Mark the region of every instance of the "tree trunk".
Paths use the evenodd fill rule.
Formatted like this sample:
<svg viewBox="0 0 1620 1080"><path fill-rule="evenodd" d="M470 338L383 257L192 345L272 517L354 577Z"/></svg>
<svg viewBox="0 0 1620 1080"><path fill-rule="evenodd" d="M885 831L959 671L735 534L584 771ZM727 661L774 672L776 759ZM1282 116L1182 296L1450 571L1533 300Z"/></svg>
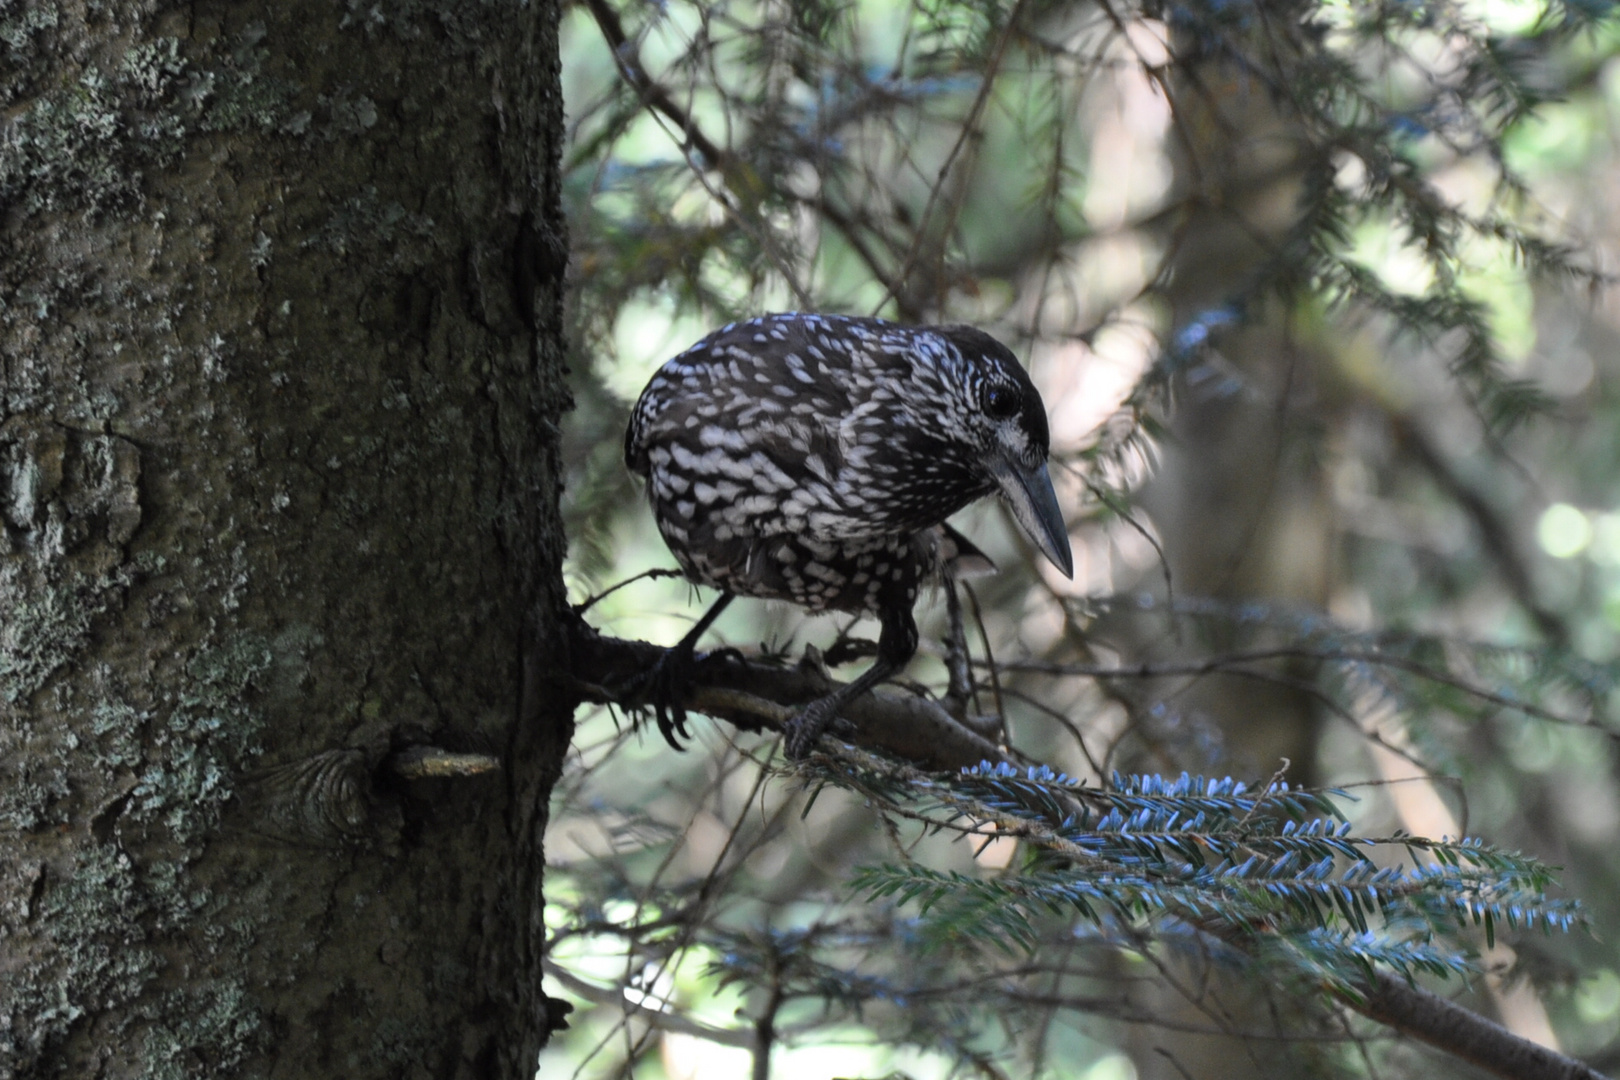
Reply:
<svg viewBox="0 0 1620 1080"><path fill-rule="evenodd" d="M540 989L542 850L547 796L571 734L572 698L547 683L565 648L555 422L567 406L559 319L564 246L557 192L561 118L554 5L221 4L0 7L0 476L0 1076L528 1077L555 1016Z"/></svg>

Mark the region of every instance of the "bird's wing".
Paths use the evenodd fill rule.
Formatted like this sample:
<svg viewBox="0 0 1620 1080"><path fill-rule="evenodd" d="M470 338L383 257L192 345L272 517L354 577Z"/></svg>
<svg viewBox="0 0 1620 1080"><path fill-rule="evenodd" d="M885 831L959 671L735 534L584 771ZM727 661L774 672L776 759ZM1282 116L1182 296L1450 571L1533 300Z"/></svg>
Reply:
<svg viewBox="0 0 1620 1080"><path fill-rule="evenodd" d="M722 328L666 364L650 382L635 410L626 439L626 458L633 470L649 475L648 447L669 447L709 481L743 486L727 500L751 496L760 508L746 524L753 535L793 533L818 542L847 541L910 532L934 525L966 501L950 445L913 417L895 387L914 376L906 335L876 321L799 316L765 318ZM711 525L729 534L736 528L735 519ZM704 514L695 506L694 525L702 530Z"/></svg>

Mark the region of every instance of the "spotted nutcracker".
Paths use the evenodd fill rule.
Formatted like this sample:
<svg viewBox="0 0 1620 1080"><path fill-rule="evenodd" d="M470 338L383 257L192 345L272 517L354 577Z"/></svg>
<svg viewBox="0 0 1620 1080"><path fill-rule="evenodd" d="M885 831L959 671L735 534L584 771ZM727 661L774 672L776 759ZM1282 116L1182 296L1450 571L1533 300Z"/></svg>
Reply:
<svg viewBox="0 0 1620 1080"><path fill-rule="evenodd" d="M787 751L798 758L812 747L843 705L905 667L919 640L912 612L919 586L935 578L954 554L976 551L944 519L985 494L999 493L1030 540L1068 577L1073 567L1066 526L1048 475L1049 431L1041 396L1010 350L993 337L970 326L907 327L872 319L787 312L728 325L664 364L641 393L626 435L628 467L645 478L656 524L688 579L721 591L718 600L648 676L644 695L671 747L688 735L679 699L700 637L736 594L789 601L810 610L876 614L881 624L876 663L856 680L805 707L788 725Z"/></svg>

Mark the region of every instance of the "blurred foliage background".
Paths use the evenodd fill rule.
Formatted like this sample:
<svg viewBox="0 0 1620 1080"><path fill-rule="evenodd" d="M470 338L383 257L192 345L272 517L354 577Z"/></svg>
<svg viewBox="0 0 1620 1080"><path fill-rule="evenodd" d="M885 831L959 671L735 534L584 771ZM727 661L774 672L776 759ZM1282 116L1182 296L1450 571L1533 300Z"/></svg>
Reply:
<svg viewBox="0 0 1620 1080"><path fill-rule="evenodd" d="M627 410L657 366L720 324L771 310L807 309L979 325L1009 343L1029 367L1053 419L1054 478L1071 523L1076 580L1051 574L991 502L956 521L1002 568L974 585L969 624L983 711L1003 717L1004 746L1095 785L1115 772L1212 775L1344 789L1340 804L1358 835L1477 836L1560 869L1561 892L1585 904L1590 931L1476 940L1475 975L1431 984L1533 1040L1620 1070L1620 709L1611 692L1620 667L1620 313L1606 275L1620 227L1620 26L1603 3L1207 0L1167 3L894 0L581 0L563 14L576 408L566 433L571 590L581 602L646 569L674 565L621 458ZM860 867L913 864L993 880L1028 854L1010 840L976 841L903 819L838 786L815 787L783 770L772 740L707 721L684 756L607 708L583 714L548 836L552 991L579 1007L540 1062L544 1077L1155 1077L1476 1075L1464 1066L1301 995L1288 982L1123 928L1084 931L1057 915L1035 951L963 953L918 945L918 914L850 887ZM710 640L786 659L872 626L749 600L727 610ZM640 580L601 599L588 616L604 632L672 644L711 598L675 580ZM925 645L908 672L920 693L942 691L943 601L919 606Z"/></svg>

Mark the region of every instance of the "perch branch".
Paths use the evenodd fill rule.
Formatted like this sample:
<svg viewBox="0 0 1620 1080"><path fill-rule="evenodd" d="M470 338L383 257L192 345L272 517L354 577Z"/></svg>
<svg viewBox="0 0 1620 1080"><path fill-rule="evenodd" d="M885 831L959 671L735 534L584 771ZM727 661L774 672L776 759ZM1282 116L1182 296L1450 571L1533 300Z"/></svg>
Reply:
<svg viewBox="0 0 1620 1080"><path fill-rule="evenodd" d="M957 721L939 703L913 695L880 689L856 699L843 710L843 716L855 726L857 744L890 752L927 768L952 771L986 762L1018 764L991 742ZM779 730L799 707L825 695L839 685L811 664L783 667L758 662L712 661L698 665L697 683L684 703L687 708L724 720L746 730ZM664 650L650 643L606 637L579 621L573 640L572 673L582 697L600 703L620 703L613 688L625 686L653 665Z"/></svg>
<svg viewBox="0 0 1620 1080"><path fill-rule="evenodd" d="M1606 1080L1603 1074L1574 1059L1523 1038L1479 1014L1383 971L1362 985L1360 999L1345 1002L1362 1015L1473 1064L1503 1080ZM966 727L933 700L879 690L853 701L843 713L855 726L853 741L862 748L883 750L928 769L952 771L984 762L1022 765ZM756 661L730 660L700 664L685 706L750 730L779 730L800 705L826 694L836 684L814 665L778 666ZM650 643L606 637L578 619L573 634L571 681L583 698L601 703L619 702L610 688L630 685L635 675L650 668L664 649ZM1128 669L1112 669L1107 675L1132 674Z"/></svg>

